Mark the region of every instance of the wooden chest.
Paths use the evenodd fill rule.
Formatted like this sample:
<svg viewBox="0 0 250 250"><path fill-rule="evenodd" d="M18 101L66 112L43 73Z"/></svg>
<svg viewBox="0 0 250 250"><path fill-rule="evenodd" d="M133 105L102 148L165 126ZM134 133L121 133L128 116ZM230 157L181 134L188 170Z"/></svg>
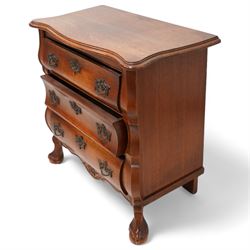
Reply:
<svg viewBox="0 0 250 250"><path fill-rule="evenodd" d="M46 90L46 122L53 134L54 151L48 155L51 163L60 163L63 159L62 145L81 159L89 173L95 178L107 181L130 202L134 210L134 217L129 227L131 241L137 245L147 241L148 227L143 215L144 206L176 188L182 186L192 193L197 192L197 177L203 173L203 149L207 48L220 42L217 36L155 20L105 6L98 6L92 8L56 17L35 20L30 23L31 26L39 29L40 42L39 59L45 73L42 77Z"/></svg>

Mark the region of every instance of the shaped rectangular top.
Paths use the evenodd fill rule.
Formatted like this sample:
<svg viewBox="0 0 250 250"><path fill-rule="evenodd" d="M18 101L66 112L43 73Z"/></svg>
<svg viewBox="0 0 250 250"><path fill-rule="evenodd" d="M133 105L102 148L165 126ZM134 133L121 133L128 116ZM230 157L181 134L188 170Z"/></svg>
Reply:
<svg viewBox="0 0 250 250"><path fill-rule="evenodd" d="M211 46L220 42L220 40L217 36L168 23L113 8L106 6L95 7L75 12L60 16L53 17L34 20L29 24L32 26L48 32L55 36L59 40L69 44L78 49L95 52L109 56L126 66L130 67L142 64L159 56L167 56L198 48Z"/></svg>

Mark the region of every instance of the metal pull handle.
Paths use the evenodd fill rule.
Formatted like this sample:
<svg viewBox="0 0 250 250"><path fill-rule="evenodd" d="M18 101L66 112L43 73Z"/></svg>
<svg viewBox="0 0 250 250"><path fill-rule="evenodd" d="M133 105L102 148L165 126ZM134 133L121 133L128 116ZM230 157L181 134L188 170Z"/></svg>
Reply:
<svg viewBox="0 0 250 250"><path fill-rule="evenodd" d="M57 67L58 65L59 60L55 54L51 53L49 54L48 55L48 60L49 66L53 67Z"/></svg>
<svg viewBox="0 0 250 250"><path fill-rule="evenodd" d="M109 168L108 165L107 161L98 160L99 164L99 167L102 175L105 176L110 176L112 178L113 171L111 171L113 170Z"/></svg>
<svg viewBox="0 0 250 250"><path fill-rule="evenodd" d="M75 136L75 141L79 148L80 149L85 149L86 145L87 145L83 137L78 135Z"/></svg>
<svg viewBox="0 0 250 250"><path fill-rule="evenodd" d="M59 98L56 94L54 90L49 90L49 94L50 100L52 105L55 106L59 104L60 103L60 99Z"/></svg>
<svg viewBox="0 0 250 250"><path fill-rule="evenodd" d="M104 96L108 96L109 94L110 88L111 88L107 82L103 79L96 79L95 84L95 90L98 95Z"/></svg>
<svg viewBox="0 0 250 250"><path fill-rule="evenodd" d="M82 111L80 107L76 104L77 103L73 101L69 101L71 107L74 111L76 115L78 115L82 113Z"/></svg>
<svg viewBox="0 0 250 250"><path fill-rule="evenodd" d="M71 68L74 73L79 73L81 69L81 67L78 61L73 59L74 60L70 60L69 63Z"/></svg>
<svg viewBox="0 0 250 250"><path fill-rule="evenodd" d="M107 129L103 123L100 123L96 122L97 134L99 138L104 144L111 141L111 132L108 130Z"/></svg>
<svg viewBox="0 0 250 250"><path fill-rule="evenodd" d="M64 137L64 131L61 127L59 123L58 124L54 124L53 127L53 132L56 136L60 136Z"/></svg>

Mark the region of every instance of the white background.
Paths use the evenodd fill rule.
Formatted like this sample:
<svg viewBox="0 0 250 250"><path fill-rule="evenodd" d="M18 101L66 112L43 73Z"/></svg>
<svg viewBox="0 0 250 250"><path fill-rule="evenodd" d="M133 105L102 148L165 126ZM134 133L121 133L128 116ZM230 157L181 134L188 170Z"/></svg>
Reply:
<svg viewBox="0 0 250 250"><path fill-rule="evenodd" d="M47 155L52 148L51 135L44 121L44 101L45 93L43 84L39 76L43 74L37 58L38 46L38 31L29 27L28 23L35 18L58 15L102 4L108 5L151 17L218 35L223 40L221 44L209 48L208 65L204 164L206 168L205 174L200 178L198 193L194 197L180 188L144 208L150 232L148 243L139 248L144 249L249 249L249 243L247 239L247 230L249 230L248 207L249 130L250 38L250 1L239 0L235 1L165 0L141 1L137 0L129 1L69 1L63 0L53 1L9 0L0 2L0 68L1 76L0 107L1 111L0 134L0 249L131 249L139 249L128 240L128 226L132 218L132 209L122 196L114 191L109 185L91 178L78 159L65 151L65 162L60 165L48 164Z"/></svg>

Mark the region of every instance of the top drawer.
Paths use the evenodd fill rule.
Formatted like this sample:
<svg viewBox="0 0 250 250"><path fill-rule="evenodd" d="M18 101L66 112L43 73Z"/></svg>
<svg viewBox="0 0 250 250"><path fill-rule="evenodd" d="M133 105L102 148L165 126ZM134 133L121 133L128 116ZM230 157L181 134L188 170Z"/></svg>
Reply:
<svg viewBox="0 0 250 250"><path fill-rule="evenodd" d="M97 64L65 48L46 38L42 40L41 48L39 56L41 62L45 68L56 73L69 81L79 88L87 92L91 95L117 110L118 110L118 102L120 82L120 74L102 65Z"/></svg>

